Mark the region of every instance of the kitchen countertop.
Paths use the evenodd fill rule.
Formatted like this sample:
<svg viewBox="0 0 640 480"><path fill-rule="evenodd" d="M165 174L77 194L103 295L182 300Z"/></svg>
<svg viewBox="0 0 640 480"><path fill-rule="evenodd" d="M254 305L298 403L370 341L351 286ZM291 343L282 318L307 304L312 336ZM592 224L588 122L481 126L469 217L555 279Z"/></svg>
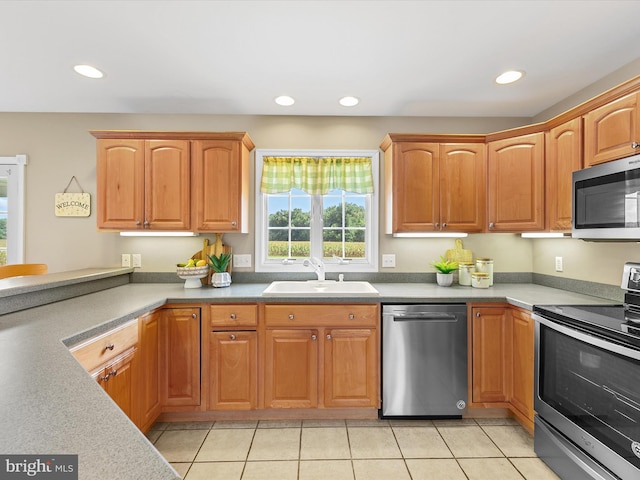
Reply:
<svg viewBox="0 0 640 480"><path fill-rule="evenodd" d="M79 454L79 478L85 480L109 478L128 479L175 479L179 477L145 437L118 408L68 351L68 347L167 303L207 302L293 302L316 303L333 302L400 303L505 302L530 310L534 304L592 304L613 303L605 299L573 293L533 284L497 284L488 289L474 289L467 287L439 287L434 284L410 284L404 283L372 284L381 293L379 297L354 298L262 297L261 292L268 284L234 284L228 288L183 289L183 283L127 284L15 312L0 316L0 375L0 452L7 454ZM89 269L65 274L49 274L50 283L42 276L0 281L0 296L2 302L11 300L12 295L36 295L50 287L131 273L130 269Z"/></svg>

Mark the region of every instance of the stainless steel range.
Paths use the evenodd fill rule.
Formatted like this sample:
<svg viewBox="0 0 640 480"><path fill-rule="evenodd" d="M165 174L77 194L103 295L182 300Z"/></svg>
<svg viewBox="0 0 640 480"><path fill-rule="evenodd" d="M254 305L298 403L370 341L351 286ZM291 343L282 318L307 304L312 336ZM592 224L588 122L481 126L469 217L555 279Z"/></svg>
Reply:
<svg viewBox="0 0 640 480"><path fill-rule="evenodd" d="M640 263L626 263L621 286L626 290L624 305L554 306L535 306L533 317L536 321L535 395L535 451L563 480L590 479L622 480L640 479Z"/></svg>

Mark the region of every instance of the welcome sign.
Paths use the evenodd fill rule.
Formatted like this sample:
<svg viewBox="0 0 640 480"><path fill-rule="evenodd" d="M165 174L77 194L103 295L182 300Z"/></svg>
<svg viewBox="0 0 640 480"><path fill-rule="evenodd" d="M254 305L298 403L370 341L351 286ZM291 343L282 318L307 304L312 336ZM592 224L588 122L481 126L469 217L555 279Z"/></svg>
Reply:
<svg viewBox="0 0 640 480"><path fill-rule="evenodd" d="M57 193L55 196L55 216L65 216L86 217L90 215L91 208L90 201L90 193Z"/></svg>

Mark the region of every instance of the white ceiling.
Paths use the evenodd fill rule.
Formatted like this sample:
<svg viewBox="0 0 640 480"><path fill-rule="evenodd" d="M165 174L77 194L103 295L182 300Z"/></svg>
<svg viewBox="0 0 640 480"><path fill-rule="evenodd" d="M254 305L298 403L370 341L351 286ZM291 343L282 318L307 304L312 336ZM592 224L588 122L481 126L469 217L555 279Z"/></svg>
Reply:
<svg viewBox="0 0 640 480"><path fill-rule="evenodd" d="M588 85L640 57L640 1L595 0L411 1L210 1L56 1L0 1L0 112L79 112L401 116L533 116ZM527 75L517 84L501 87L492 82L496 75L507 69L524 69ZM90 63L107 73L101 81L83 78L72 70L74 64ZM336 101L344 95L354 95L362 101L356 108L340 107ZM284 109L272 100L283 93L295 97L296 105Z"/></svg>

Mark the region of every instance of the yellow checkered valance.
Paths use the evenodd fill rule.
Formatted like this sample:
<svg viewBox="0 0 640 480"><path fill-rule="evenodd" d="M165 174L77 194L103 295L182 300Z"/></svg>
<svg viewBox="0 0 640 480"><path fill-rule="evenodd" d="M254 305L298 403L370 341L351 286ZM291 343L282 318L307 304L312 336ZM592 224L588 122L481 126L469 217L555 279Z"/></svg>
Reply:
<svg viewBox="0 0 640 480"><path fill-rule="evenodd" d="M300 189L309 194L325 194L334 189L340 189L348 192L365 194L373 192L372 158L364 157L265 157L263 159L263 167L261 183L261 193L278 193L287 192L294 188Z"/></svg>

